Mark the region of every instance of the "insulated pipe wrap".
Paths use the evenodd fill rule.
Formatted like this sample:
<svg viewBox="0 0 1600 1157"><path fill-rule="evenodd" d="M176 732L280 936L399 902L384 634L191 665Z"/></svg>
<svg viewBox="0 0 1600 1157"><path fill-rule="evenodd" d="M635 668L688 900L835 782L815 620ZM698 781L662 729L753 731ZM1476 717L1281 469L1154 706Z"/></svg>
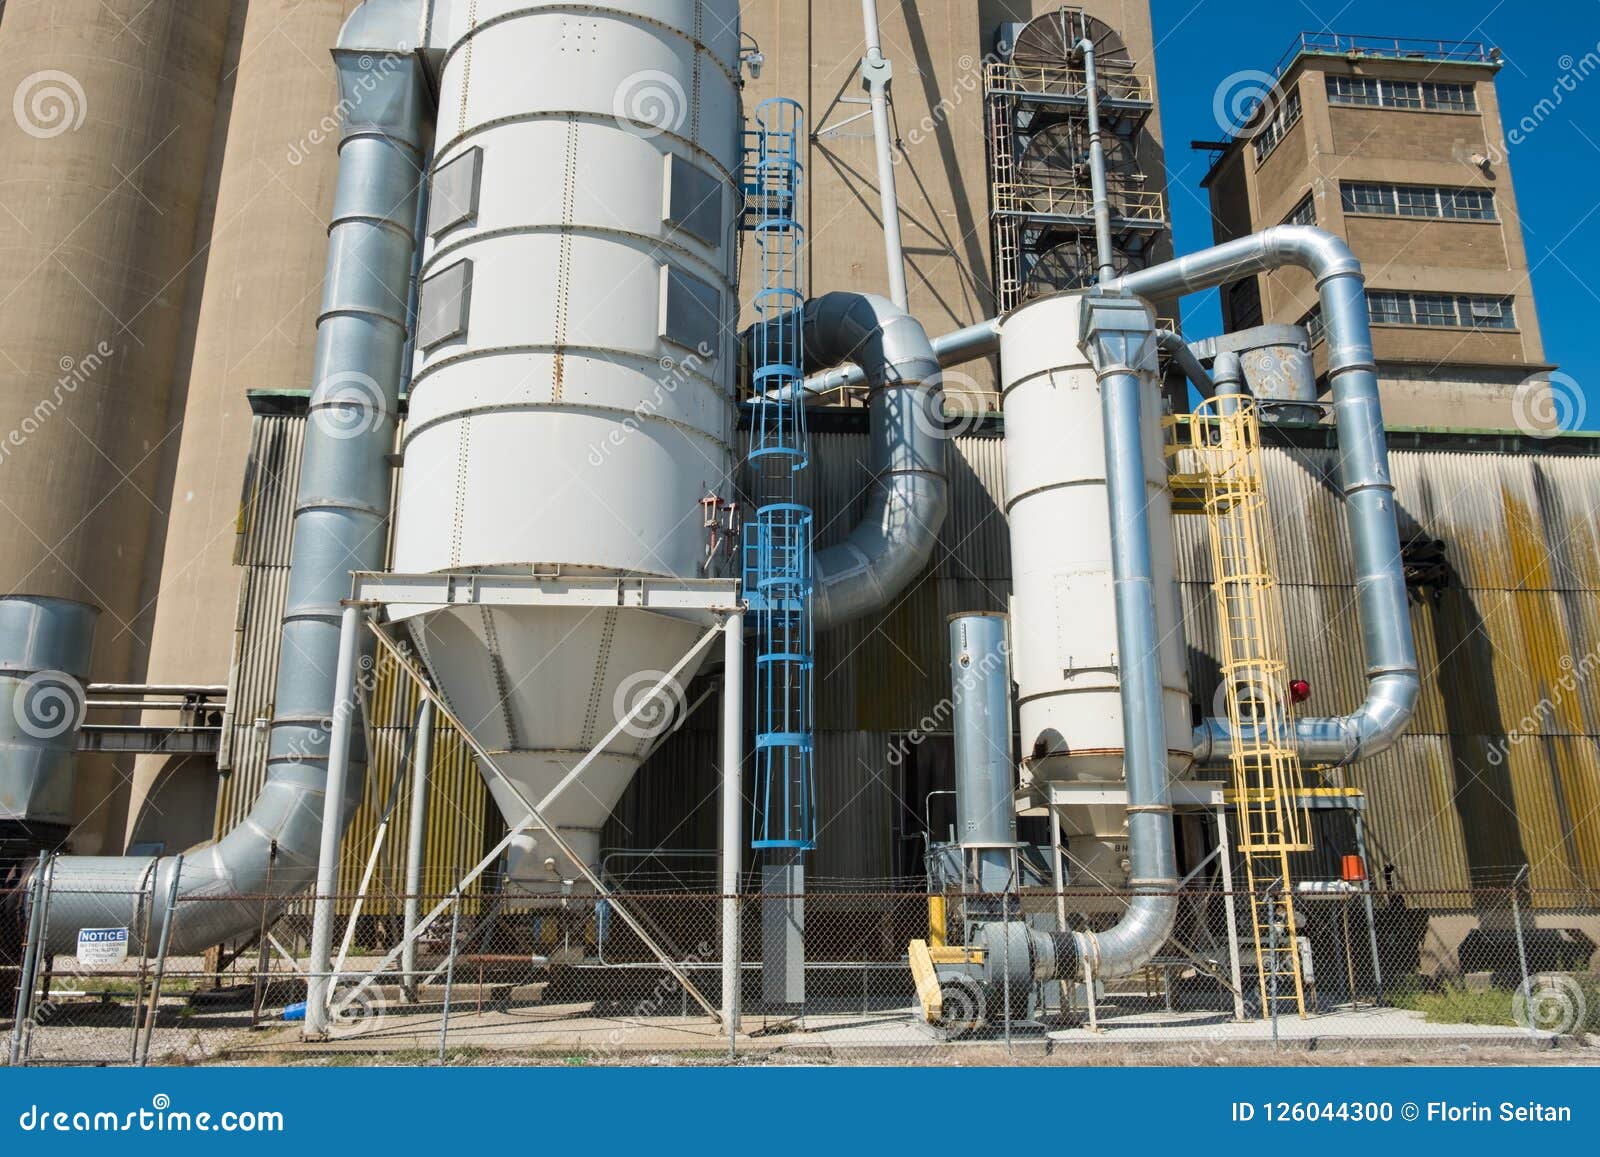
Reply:
<svg viewBox="0 0 1600 1157"><path fill-rule="evenodd" d="M807 369L817 370L849 361L860 367L872 393L869 404L869 469L873 477L864 513L844 542L818 552L814 559L813 621L816 630L828 629L885 607L913 581L931 559L948 507L946 449L949 439L943 414L939 361L920 323L886 299L872 295L836 292L808 301L804 309L803 336Z"/></svg>
<svg viewBox="0 0 1600 1157"><path fill-rule="evenodd" d="M1415 708L1419 679L1371 339L1370 322L1360 264L1342 239L1311 226L1280 226L1169 263L1124 275L1111 287L1142 296L1164 297L1211 288L1245 276L1295 264L1312 273L1319 290L1325 328L1340 462L1340 480L1345 499L1368 684L1366 701L1348 716L1329 718L1300 718L1294 728L1302 759L1339 766L1375 755L1391 746L1404 730ZM1226 762L1233 742L1225 721L1207 718L1195 731L1196 761L1201 764Z"/></svg>

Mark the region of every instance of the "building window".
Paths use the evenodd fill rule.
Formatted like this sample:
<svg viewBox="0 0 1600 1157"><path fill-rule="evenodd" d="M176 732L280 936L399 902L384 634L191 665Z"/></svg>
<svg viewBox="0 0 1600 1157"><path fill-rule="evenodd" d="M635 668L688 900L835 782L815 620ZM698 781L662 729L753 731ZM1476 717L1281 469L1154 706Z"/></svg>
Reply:
<svg viewBox="0 0 1600 1157"><path fill-rule="evenodd" d="M1469 84L1453 83L1427 82L1422 85L1424 106L1429 109L1445 111L1472 112L1477 111L1474 86Z"/></svg>
<svg viewBox="0 0 1600 1157"><path fill-rule="evenodd" d="M1259 326L1263 320L1262 307L1257 277L1250 276L1232 284L1228 289L1228 310L1231 320L1230 330L1239 330Z"/></svg>
<svg viewBox="0 0 1600 1157"><path fill-rule="evenodd" d="M1313 307L1299 322L1300 326L1307 330L1311 344L1315 344L1323 340L1325 333L1321 305Z"/></svg>
<svg viewBox="0 0 1600 1157"><path fill-rule="evenodd" d="M1345 213L1391 216L1481 220L1496 220L1494 191L1481 189L1361 182L1341 182L1341 201Z"/></svg>
<svg viewBox="0 0 1600 1157"><path fill-rule="evenodd" d="M1313 195L1308 193L1284 219L1283 224L1290 225L1315 226L1317 221Z"/></svg>
<svg viewBox="0 0 1600 1157"><path fill-rule="evenodd" d="M1434 111L1473 112L1477 110L1474 85L1464 83L1422 82L1329 74L1326 79L1328 101L1333 104Z"/></svg>
<svg viewBox="0 0 1600 1157"><path fill-rule="evenodd" d="M1298 88L1291 88L1274 109L1264 100L1260 109L1267 115L1255 130L1254 145L1255 156L1258 164L1268 155L1302 116L1302 104Z"/></svg>
<svg viewBox="0 0 1600 1157"><path fill-rule="evenodd" d="M1460 295L1371 289L1367 294L1372 324L1378 324L1477 329L1512 329L1516 327L1513 304L1510 298L1475 295Z"/></svg>

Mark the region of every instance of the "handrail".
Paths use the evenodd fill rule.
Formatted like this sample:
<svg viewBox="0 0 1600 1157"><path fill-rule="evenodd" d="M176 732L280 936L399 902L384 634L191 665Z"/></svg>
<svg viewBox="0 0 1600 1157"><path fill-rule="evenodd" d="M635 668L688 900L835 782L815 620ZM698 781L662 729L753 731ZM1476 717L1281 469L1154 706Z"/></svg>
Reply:
<svg viewBox="0 0 1600 1157"><path fill-rule="evenodd" d="M990 61L986 67L986 86L989 91L1011 91L1035 95L1087 97L1087 77L1082 67L1001 61ZM1099 73L1098 86L1104 99L1113 100L1148 102L1152 100L1153 87L1149 78L1141 74L1119 70Z"/></svg>
<svg viewBox="0 0 1600 1157"><path fill-rule="evenodd" d="M1304 54L1329 54L1403 60L1420 60L1451 63L1498 64L1498 50L1477 41L1356 35L1325 32L1301 32L1279 60L1274 76L1282 76L1297 58Z"/></svg>

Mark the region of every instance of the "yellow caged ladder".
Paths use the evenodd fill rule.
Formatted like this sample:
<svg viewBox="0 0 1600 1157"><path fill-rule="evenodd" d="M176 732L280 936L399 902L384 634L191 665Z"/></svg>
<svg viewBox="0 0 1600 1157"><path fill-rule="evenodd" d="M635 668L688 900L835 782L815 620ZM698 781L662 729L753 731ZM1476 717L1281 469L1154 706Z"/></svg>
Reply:
<svg viewBox="0 0 1600 1157"><path fill-rule="evenodd" d="M1189 443L1174 448L1198 469L1173 477L1175 495L1188 498L1187 509L1204 512L1209 523L1222 681L1218 699L1224 699L1232 743L1230 787L1225 795L1237 814L1239 851L1244 859L1263 1017L1291 1007L1303 1018L1306 1010L1289 854L1311 849L1311 834L1299 803L1304 790L1289 696L1283 609L1275 572L1256 406L1249 398L1226 396L1203 401L1187 419Z"/></svg>

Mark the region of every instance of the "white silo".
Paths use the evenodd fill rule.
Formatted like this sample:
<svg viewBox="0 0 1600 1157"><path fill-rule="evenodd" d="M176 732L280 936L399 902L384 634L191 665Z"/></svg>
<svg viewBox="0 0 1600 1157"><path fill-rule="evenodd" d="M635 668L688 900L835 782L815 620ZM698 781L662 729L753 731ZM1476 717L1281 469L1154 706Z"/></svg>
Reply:
<svg viewBox="0 0 1600 1157"><path fill-rule="evenodd" d="M486 1L452 8L442 73L438 135L423 267L417 361L404 454L394 554L395 571L713 577L731 563L708 559L702 499L731 499L737 194L742 149L736 0L658 0L579 10ZM635 694L672 666L705 628L692 618L619 608L471 607L411 618L410 631L448 703L534 803L609 731ZM600 828L654 740L648 725L622 732L546 814L590 864L598 859ZM535 833L516 850L512 876L534 891L555 886L574 869ZM496 791L510 823L524 818L520 803Z"/></svg>
<svg viewBox="0 0 1600 1157"><path fill-rule="evenodd" d="M1001 342L1006 430L1007 502L1014 576L1012 615L1015 624L1013 663L1016 681L1024 778L1046 797L1053 782L1076 781L1122 791L1125 735L1107 487L1100 381L1081 345L1086 323L1085 294L1068 291L1031 302L1002 319ZM1158 631L1163 717L1170 775L1182 774L1192 760L1193 737L1180 599L1174 571L1174 533L1152 341L1140 372L1147 388L1140 416ZM1070 854L1091 876L1115 886L1123 883L1126 808L1118 802L1071 807L1061 813Z"/></svg>

